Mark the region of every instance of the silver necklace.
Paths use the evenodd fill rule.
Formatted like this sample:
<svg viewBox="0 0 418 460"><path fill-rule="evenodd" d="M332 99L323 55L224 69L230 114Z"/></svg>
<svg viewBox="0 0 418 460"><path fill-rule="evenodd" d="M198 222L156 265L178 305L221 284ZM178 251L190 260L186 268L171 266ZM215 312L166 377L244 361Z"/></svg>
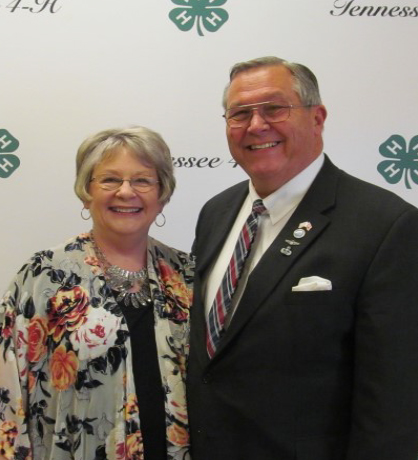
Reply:
<svg viewBox="0 0 418 460"><path fill-rule="evenodd" d="M90 236L93 248L103 269L106 281L110 288L118 292L117 298L117 302L122 302L127 306L133 306L136 308L144 307L152 303L147 268L145 267L137 271L131 271L123 269L116 265L112 265L97 245L91 230ZM132 288L136 288L136 292L129 292Z"/></svg>

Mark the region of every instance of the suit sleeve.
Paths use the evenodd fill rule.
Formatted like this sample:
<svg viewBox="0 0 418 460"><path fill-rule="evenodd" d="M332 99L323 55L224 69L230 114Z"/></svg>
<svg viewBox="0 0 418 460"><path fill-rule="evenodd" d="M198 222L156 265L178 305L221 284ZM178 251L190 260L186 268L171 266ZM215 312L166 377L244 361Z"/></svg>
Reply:
<svg viewBox="0 0 418 460"><path fill-rule="evenodd" d="M380 245L370 265L360 291L356 305L355 352L355 370L353 383L352 424L347 460L416 460L418 455L418 256L418 210L409 207L393 224Z"/></svg>

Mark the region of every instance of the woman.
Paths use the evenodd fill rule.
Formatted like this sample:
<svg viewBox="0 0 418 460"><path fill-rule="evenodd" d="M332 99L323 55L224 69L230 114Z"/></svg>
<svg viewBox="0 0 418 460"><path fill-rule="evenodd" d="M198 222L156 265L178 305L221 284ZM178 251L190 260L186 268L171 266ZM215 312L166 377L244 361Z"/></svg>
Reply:
<svg viewBox="0 0 418 460"><path fill-rule="evenodd" d="M191 304L193 265L188 254L168 247L147 235L151 224L163 217L161 212L173 193L175 182L169 149L161 137L147 128L137 127L123 130L106 130L86 139L78 150L75 192L84 204L83 219L92 218L92 229L55 248L37 253L20 270L0 304L0 455L8 459L63 460L121 460L126 459L163 460L188 458L188 430L185 400L185 363L188 351L189 308Z"/></svg>

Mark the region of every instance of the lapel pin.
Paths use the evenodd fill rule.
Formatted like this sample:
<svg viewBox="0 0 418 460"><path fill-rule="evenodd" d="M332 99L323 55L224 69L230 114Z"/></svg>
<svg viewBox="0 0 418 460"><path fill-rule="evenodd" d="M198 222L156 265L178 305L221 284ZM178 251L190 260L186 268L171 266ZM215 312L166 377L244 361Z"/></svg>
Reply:
<svg viewBox="0 0 418 460"><path fill-rule="evenodd" d="M308 232L312 229L312 224L308 221L299 224L297 230L296 228L293 232L293 237L297 239L299 239L303 238L306 234ZM292 255L292 246L299 246L301 243L292 239L286 239L285 242L289 245L280 249L280 252L284 255L288 256Z"/></svg>
<svg viewBox="0 0 418 460"><path fill-rule="evenodd" d="M311 230L312 228L312 224L308 221L307 221L299 224L297 229L293 231L293 236L298 239L303 238L306 234L306 232Z"/></svg>
<svg viewBox="0 0 418 460"><path fill-rule="evenodd" d="M303 228L299 228L295 230L294 229L293 236L298 239L302 238L306 235L306 231Z"/></svg>
<svg viewBox="0 0 418 460"><path fill-rule="evenodd" d="M288 256L292 255L292 252L290 246L286 247L281 248L280 252L284 255Z"/></svg>
<svg viewBox="0 0 418 460"><path fill-rule="evenodd" d="M306 221L307 222L300 223L298 227L299 228L303 228L307 230L305 231L310 231L312 228L312 224L310 222Z"/></svg>

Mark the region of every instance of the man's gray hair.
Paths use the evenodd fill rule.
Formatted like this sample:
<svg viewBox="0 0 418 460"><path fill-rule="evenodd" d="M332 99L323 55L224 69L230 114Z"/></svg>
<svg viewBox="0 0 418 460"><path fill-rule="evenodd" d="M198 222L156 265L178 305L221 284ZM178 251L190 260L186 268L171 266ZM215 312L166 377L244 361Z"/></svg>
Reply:
<svg viewBox="0 0 418 460"><path fill-rule="evenodd" d="M223 106L226 111L227 107L227 98L231 82L239 73L255 68L271 66L282 66L288 69L293 76L294 83L293 88L298 95L303 105L319 105L322 103L319 90L318 82L313 72L307 67L301 64L289 62L283 59L273 56L267 56L237 63L231 68L230 75L230 80L225 89L223 95Z"/></svg>

